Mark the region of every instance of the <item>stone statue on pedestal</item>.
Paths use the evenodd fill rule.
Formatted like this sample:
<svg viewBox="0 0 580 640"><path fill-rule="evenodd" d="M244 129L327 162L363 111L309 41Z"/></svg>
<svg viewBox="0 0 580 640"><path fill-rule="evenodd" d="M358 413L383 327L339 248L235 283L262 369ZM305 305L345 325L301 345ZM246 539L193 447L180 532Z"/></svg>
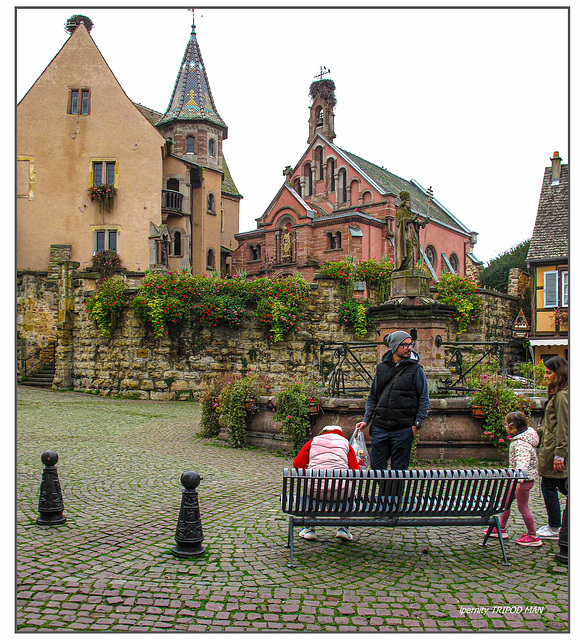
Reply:
<svg viewBox="0 0 580 640"><path fill-rule="evenodd" d="M395 271L414 270L420 258L420 241L419 236L420 228L425 228L429 220L428 216L424 221L419 221L419 216L411 212L410 195L407 191L399 194L401 202L396 212L395 249Z"/></svg>

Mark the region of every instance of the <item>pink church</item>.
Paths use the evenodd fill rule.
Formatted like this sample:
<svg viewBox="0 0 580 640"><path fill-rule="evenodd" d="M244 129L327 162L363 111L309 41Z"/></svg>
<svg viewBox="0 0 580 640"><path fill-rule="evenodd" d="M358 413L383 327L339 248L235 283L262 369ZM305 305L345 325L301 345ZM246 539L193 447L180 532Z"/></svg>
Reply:
<svg viewBox="0 0 580 640"><path fill-rule="evenodd" d="M233 271L245 270L250 276L301 274L311 282L321 261L341 260L346 256L353 256L357 261L383 257L394 258L394 220L401 190L410 192L412 210L424 219L429 211L428 244L421 250L435 280L444 271L470 276L482 266L472 253L477 237L415 180L408 181L335 145L334 108L336 102L334 81L327 79L312 82L310 89L312 101L310 109L308 147L294 168L287 166L284 171L285 181L262 216L257 221L257 229L234 235L240 246L231 254Z"/></svg>

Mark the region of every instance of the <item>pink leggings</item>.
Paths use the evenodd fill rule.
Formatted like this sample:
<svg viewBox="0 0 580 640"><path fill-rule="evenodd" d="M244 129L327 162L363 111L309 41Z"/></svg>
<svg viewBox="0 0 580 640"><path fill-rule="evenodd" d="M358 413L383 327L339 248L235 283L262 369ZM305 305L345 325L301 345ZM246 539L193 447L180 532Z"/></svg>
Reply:
<svg viewBox="0 0 580 640"><path fill-rule="evenodd" d="M518 509L527 528L527 533L530 535L535 535L536 531L534 521L528 505L530 491L534 484L534 480L529 480L518 484L516 495L516 500ZM501 529L505 529L510 514L510 510L505 510L500 517L500 523Z"/></svg>

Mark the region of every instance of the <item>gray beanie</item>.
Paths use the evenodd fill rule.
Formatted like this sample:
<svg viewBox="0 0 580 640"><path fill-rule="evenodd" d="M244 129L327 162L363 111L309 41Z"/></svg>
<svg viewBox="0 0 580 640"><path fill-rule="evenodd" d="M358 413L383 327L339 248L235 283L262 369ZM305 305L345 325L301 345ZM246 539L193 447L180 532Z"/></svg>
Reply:
<svg viewBox="0 0 580 640"><path fill-rule="evenodd" d="M399 330L385 336L383 340L387 347L394 353L405 339L411 338L410 334L401 330Z"/></svg>

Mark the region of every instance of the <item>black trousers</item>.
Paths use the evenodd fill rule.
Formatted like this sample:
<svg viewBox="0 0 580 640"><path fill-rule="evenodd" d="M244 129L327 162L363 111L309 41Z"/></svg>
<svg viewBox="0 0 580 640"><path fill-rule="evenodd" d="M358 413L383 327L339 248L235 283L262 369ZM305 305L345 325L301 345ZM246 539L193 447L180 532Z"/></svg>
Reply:
<svg viewBox="0 0 580 640"><path fill-rule="evenodd" d="M371 440L371 465L372 469L389 469L389 459L391 464L390 468L404 470L408 469L410 461L412 443L414 438L413 427L405 427L392 431L383 430L373 425Z"/></svg>

